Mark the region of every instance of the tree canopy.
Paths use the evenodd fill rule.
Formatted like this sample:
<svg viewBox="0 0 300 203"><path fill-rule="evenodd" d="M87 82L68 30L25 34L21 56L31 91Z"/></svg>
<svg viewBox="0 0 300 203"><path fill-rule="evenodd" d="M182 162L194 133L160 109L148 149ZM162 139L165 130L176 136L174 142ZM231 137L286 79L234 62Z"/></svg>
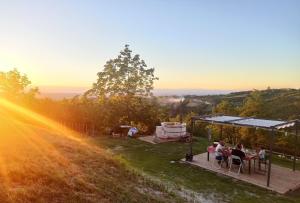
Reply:
<svg viewBox="0 0 300 203"><path fill-rule="evenodd" d="M98 78L92 89L87 92L87 94L99 97L114 96L148 96L152 94L153 86L154 81L158 79L158 78L154 76L154 68L147 68L147 64L143 61L137 53L132 57L132 52L129 48L129 45L125 45L125 47L115 59L111 59L107 61L105 65L103 71L97 73Z"/></svg>
<svg viewBox="0 0 300 203"><path fill-rule="evenodd" d="M260 117L264 117L264 113L266 109L265 101L263 99L261 91L255 90L245 99L245 102L242 108L241 109L240 115L243 116L251 116Z"/></svg>
<svg viewBox="0 0 300 203"><path fill-rule="evenodd" d="M13 69L13 70L6 72L0 72L0 95L8 98L11 99L22 96L36 96L34 95L38 92L38 88L28 88L31 83L31 82L26 75L22 75L17 69Z"/></svg>

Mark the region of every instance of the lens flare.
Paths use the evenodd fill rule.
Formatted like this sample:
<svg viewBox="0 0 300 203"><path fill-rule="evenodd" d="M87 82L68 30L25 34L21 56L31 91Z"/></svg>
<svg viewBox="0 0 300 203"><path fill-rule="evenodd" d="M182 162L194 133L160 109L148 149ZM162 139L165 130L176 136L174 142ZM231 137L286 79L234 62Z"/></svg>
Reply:
<svg viewBox="0 0 300 203"><path fill-rule="evenodd" d="M32 111L23 107L13 103L4 98L0 98L0 107L4 108L9 111L16 113L20 116L22 116L27 119L33 121L34 121L45 127L47 127L55 131L59 135L67 136L68 138L78 142L82 144L84 144L82 140L80 137L79 133L61 125L61 124L46 117Z"/></svg>
<svg viewBox="0 0 300 203"><path fill-rule="evenodd" d="M76 188L78 184L82 185L87 188L95 187L89 183L89 178L85 170L82 166L89 155L95 159L105 160L109 155L100 148L86 139L79 133L66 127L55 121L5 99L0 97L0 189L5 196L5 202L14 202L24 194L30 195L39 192L39 188L43 188L43 191L47 190L48 184L55 183L55 187L66 188ZM33 188L38 191L32 191ZM52 189L50 184L49 189Z"/></svg>

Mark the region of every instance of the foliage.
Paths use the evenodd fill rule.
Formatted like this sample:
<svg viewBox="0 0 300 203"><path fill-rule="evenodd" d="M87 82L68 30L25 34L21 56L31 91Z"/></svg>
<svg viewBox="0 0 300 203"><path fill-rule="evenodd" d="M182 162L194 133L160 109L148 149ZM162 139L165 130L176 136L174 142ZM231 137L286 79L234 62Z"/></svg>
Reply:
<svg viewBox="0 0 300 203"><path fill-rule="evenodd" d="M158 104L155 99L139 97L132 97L129 104L127 102L128 97L124 96L112 96L107 99L103 104L102 102L103 108L101 109L106 109L104 112L106 113L105 118L106 122L105 127L112 128L119 125L123 124L127 124L132 125L138 127L141 133L152 133L154 130L156 125L160 122L160 118L163 114L160 109Z"/></svg>
<svg viewBox="0 0 300 203"><path fill-rule="evenodd" d="M154 68L147 69L147 66L138 54L132 56L132 52L129 48L129 45L125 45L125 47L115 59L112 59L106 62L103 71L99 72L97 82L93 84L93 88L86 92L83 98L95 107L94 110L98 111L99 114L94 114L96 119L101 122L96 124L96 120L92 123L102 130L111 129L119 125L124 124L137 126L142 133L152 133L157 122L159 122L160 112L159 107L153 98L151 98L153 87L153 82L159 78L154 76ZM97 100L92 99L96 96Z"/></svg>
<svg viewBox="0 0 300 203"><path fill-rule="evenodd" d="M125 47L115 59L112 59L106 62L103 71L99 72L97 82L93 84L93 88L87 92L87 94L96 96L100 98L107 96L122 96L126 95L135 96L150 96L153 89L153 85L155 79L156 81L158 78L154 76L154 68L147 69L147 65L145 63L138 54L132 56L132 52L129 48L129 45L125 45Z"/></svg>
<svg viewBox="0 0 300 203"><path fill-rule="evenodd" d="M260 91L256 90L254 90L245 100L244 104L241 108L240 110L240 114L241 116L256 117L262 117L264 116L264 112L266 108L266 106L264 102Z"/></svg>
<svg viewBox="0 0 300 203"><path fill-rule="evenodd" d="M236 115L237 113L237 111L233 105L233 104L226 100L222 100L214 109L214 113L219 113L227 115Z"/></svg>
<svg viewBox="0 0 300 203"><path fill-rule="evenodd" d="M9 99L20 99L24 97L29 98L33 98L38 93L38 89L36 88L28 88L31 83L31 82L26 75L22 75L17 69L13 69L13 70L6 72L0 72L0 96L3 96Z"/></svg>

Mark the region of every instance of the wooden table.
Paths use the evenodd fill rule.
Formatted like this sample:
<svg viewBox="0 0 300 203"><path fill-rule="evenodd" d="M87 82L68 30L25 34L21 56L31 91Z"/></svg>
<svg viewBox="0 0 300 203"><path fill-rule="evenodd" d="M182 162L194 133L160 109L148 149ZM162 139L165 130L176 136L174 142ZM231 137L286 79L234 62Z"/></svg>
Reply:
<svg viewBox="0 0 300 203"><path fill-rule="evenodd" d="M256 154L246 154L246 156L244 160L248 161L248 173L251 174L251 160L255 160L257 156Z"/></svg>

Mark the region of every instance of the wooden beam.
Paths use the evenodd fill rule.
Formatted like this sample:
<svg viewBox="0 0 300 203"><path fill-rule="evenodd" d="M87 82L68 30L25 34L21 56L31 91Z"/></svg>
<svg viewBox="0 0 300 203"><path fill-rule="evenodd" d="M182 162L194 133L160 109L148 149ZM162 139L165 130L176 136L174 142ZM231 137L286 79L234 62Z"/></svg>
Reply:
<svg viewBox="0 0 300 203"><path fill-rule="evenodd" d="M267 183L267 187L271 186L270 185L271 168L272 160L273 147L274 139L274 129L272 129L271 133L270 148L269 161L268 170Z"/></svg>
<svg viewBox="0 0 300 203"><path fill-rule="evenodd" d="M193 139L194 127L195 121L192 117L191 122L191 131L190 140L191 138L190 145L190 155L194 154L193 153Z"/></svg>
<svg viewBox="0 0 300 203"><path fill-rule="evenodd" d="M297 154L298 140L298 121L296 121L295 126L295 144L294 142L295 146L294 151L293 168L293 171L297 170L296 169L296 160Z"/></svg>
<svg viewBox="0 0 300 203"><path fill-rule="evenodd" d="M209 128L207 129L208 137L208 141L210 144L211 140L211 128ZM207 151L207 161L211 160L210 159L210 153L211 152Z"/></svg>

